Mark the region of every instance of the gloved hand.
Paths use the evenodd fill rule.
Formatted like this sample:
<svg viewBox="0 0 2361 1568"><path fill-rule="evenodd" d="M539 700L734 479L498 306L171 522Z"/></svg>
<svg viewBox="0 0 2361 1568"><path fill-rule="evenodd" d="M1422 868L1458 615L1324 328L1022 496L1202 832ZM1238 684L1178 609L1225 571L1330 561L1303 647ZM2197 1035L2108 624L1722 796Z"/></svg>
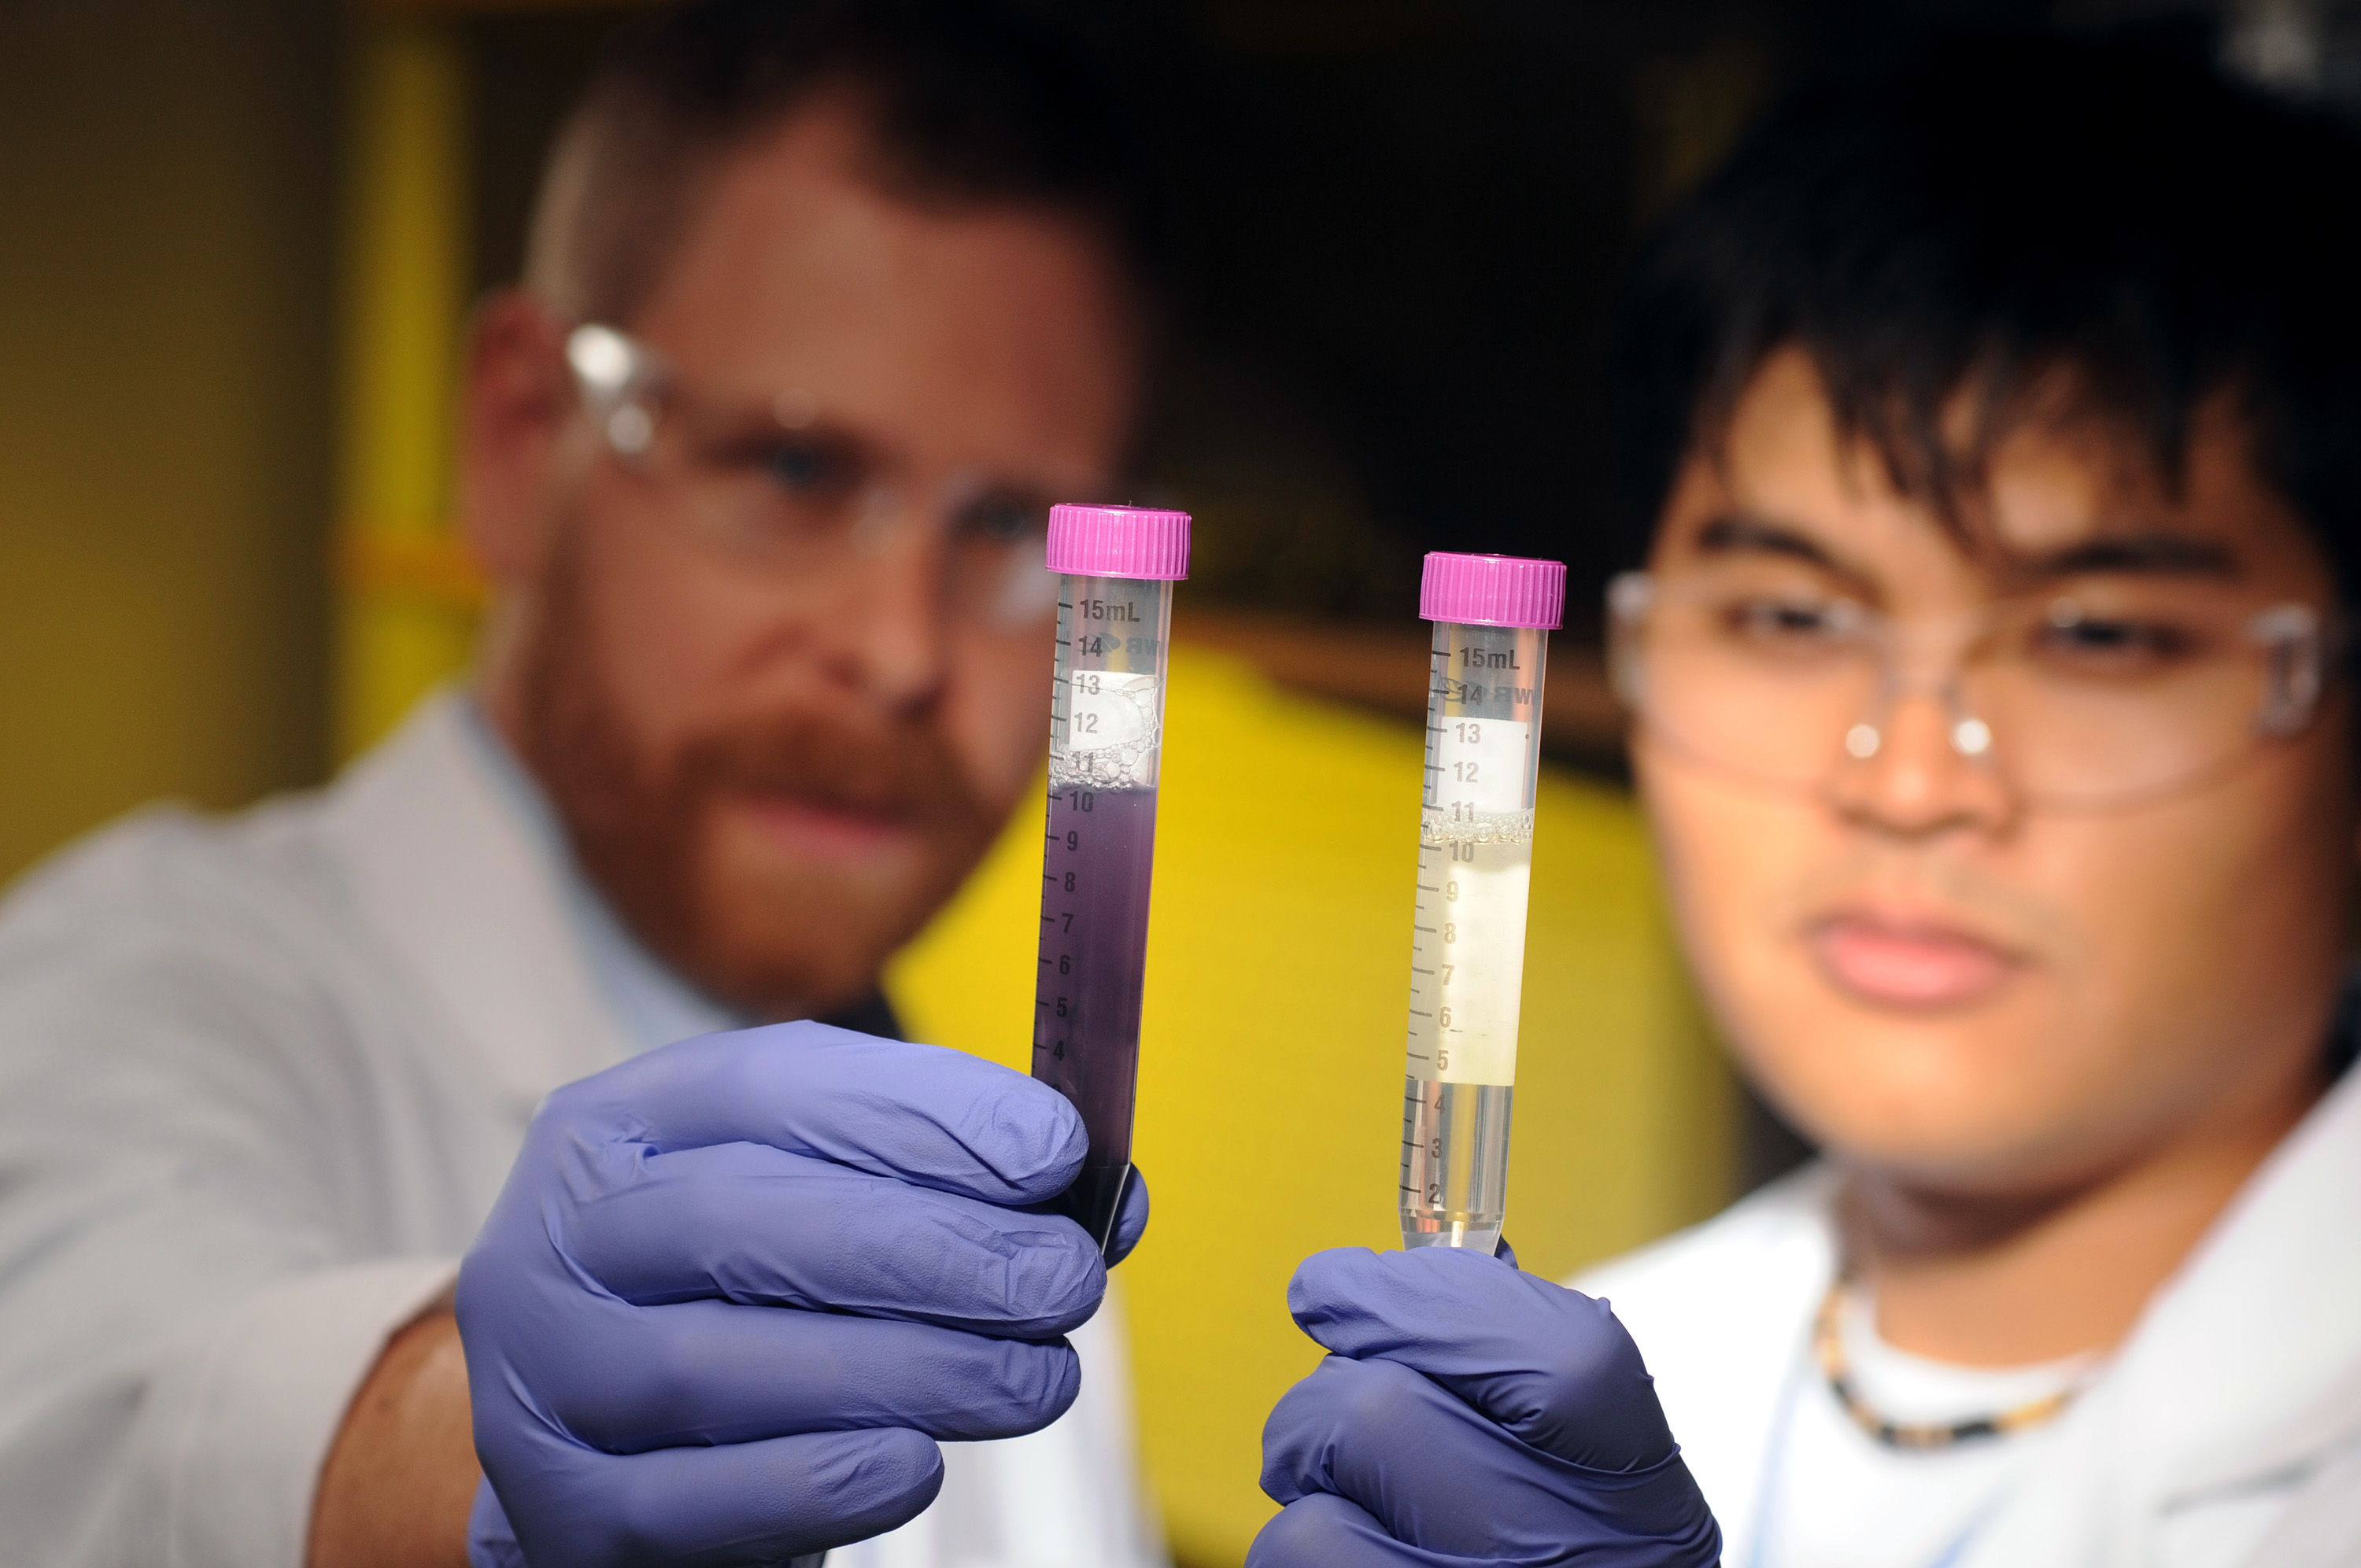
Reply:
<svg viewBox="0 0 2361 1568"><path fill-rule="evenodd" d="M963 1054L801 1022L683 1041L557 1091L536 1115L505 1188L460 1271L456 1304L469 1374L477 1448L488 1475L470 1524L475 1568L772 1564L888 1530L925 1508L941 1485L938 1441L1001 1438L1036 1431L1066 1411L1079 1391L1078 1360L1060 1336L1091 1317L1104 1292L1104 1266L1080 1225L1024 1209L1060 1193L1080 1168L1087 1138L1071 1105L1044 1084ZM1146 1224L1144 1190L1118 1228L1126 1250Z"/></svg>
<svg viewBox="0 0 2361 1568"><path fill-rule="evenodd" d="M1618 1568L1708 1568L1720 1560L1719 1530L1675 1444L1637 1348L1604 1302L1561 1288L1477 1253L1437 1246L1391 1254L1339 1248L1309 1257L1290 1283L1289 1306L1298 1324L1333 1354L1279 1402L1265 1428L1263 1488L1284 1507L1253 1542L1246 1568L1394 1568L1478 1563Z"/></svg>

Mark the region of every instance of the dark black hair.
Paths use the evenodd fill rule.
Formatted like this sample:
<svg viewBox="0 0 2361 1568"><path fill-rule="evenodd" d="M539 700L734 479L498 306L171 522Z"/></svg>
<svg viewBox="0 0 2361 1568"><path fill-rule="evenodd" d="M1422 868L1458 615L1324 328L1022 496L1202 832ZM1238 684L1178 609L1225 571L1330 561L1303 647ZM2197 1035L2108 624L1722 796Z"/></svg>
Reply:
<svg viewBox="0 0 2361 1568"><path fill-rule="evenodd" d="M2113 421L2143 437L2168 483L2178 483L2192 414L2215 395L2235 397L2249 423L2259 469L2323 541L2348 601L2361 577L2361 146L2340 126L2229 83L2201 58L2149 40L2007 32L1947 36L1877 74L1808 87L1758 126L1719 171L1670 213L1633 269L1615 347L1634 544L1642 546L1686 455L1718 440L1731 405L1769 354L1794 345L1814 359L1842 429L1871 443L1899 486L1951 519L1990 443L2015 420L2059 417L2038 399L2064 375L2076 403L2065 412ZM1967 448L1942 440L1940 413L1963 393L1984 416Z"/></svg>
<svg viewBox="0 0 2361 1568"><path fill-rule="evenodd" d="M1032 16L1013 0L697 0L659 10L620 34L561 135L535 217L528 280L563 313L621 323L650 291L706 178L725 156L779 124L819 93L849 89L868 118L879 181L915 201L1038 206L1081 215L1103 226L1121 260L1143 281L1154 269L1153 201L1137 124L1071 34Z"/></svg>

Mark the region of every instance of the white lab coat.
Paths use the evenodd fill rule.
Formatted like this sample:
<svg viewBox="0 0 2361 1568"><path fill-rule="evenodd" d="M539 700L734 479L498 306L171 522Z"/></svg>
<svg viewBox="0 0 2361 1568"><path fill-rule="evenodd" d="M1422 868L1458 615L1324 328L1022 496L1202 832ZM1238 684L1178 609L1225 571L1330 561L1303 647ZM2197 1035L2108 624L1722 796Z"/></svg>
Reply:
<svg viewBox="0 0 2361 1568"><path fill-rule="evenodd" d="M579 877L515 794L459 699L443 697L332 788L221 821L156 809L97 835L31 874L0 906L0 1563L99 1568L300 1568L314 1479L348 1400L388 1334L443 1292L500 1187L533 1109L548 1091L641 1049L630 1004L582 917ZM831 1568L1120 1568L1159 1562L1136 1480L1121 1335L1110 1310L1073 1337L1085 1366L1078 1406L1047 1431L1010 1442L949 1446L943 1494L928 1514L895 1535L831 1554Z"/></svg>
<svg viewBox="0 0 2361 1568"><path fill-rule="evenodd" d="M2174 1278L2161 1289L2098 1381L2044 1435L2040 1462L1970 1537L1958 1568L2317 1568L2361 1563L2361 1069L2351 1070L2264 1164ZM1809 1355L1810 1327L1837 1263L1829 1172L1817 1166L1763 1190L1711 1222L1575 1280L1581 1290L1608 1297L1642 1351L1676 1436L1725 1532L1725 1563L1751 1563L1767 1454L1784 1399L1827 1397Z"/></svg>

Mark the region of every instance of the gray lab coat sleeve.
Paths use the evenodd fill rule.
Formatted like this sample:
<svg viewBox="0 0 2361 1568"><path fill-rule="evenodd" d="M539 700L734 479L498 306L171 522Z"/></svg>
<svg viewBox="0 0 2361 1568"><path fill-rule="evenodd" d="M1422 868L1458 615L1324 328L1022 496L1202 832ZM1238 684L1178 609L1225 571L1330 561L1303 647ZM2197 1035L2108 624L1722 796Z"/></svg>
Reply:
<svg viewBox="0 0 2361 1568"><path fill-rule="evenodd" d="M0 1518L7 1561L82 1568L301 1568L315 1477L351 1396L389 1335L448 1288L452 1259L390 1255L379 1241L397 1228L368 1185L370 1069L353 1032L354 975L340 975L335 924L302 896L302 881L205 826L165 816L116 828L35 878L0 907Z"/></svg>

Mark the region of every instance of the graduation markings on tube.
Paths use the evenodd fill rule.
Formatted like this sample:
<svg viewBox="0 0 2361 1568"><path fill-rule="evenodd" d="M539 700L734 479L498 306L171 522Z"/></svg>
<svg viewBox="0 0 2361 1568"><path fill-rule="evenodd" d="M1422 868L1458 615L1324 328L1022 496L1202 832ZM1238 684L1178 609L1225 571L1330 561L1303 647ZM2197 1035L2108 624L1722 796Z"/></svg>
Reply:
<svg viewBox="0 0 2361 1568"><path fill-rule="evenodd" d="M1446 718L1428 725L1427 792L1423 806L1414 911L1408 1058L1413 1078L1470 1083L1513 1084L1532 839L1532 814L1527 804L1531 724L1512 718ZM1527 687L1446 679L1447 699L1455 707L1506 703L1530 710L1533 693ZM1460 654L1485 657L1488 650L1462 648ZM1514 653L1494 652L1491 659L1513 662Z"/></svg>
<svg viewBox="0 0 2361 1568"><path fill-rule="evenodd" d="M1033 1074L1065 1093L1082 1113L1091 1144L1077 1194L1088 1190L1086 1227L1111 1224L1121 1189L1117 1177L1128 1165L1152 866L1162 707L1161 583L1117 581L1136 597L1062 596L1051 698L1051 739L1033 1053Z"/></svg>
<svg viewBox="0 0 2361 1568"><path fill-rule="evenodd" d="M1400 1185L1405 1245L1446 1245L1492 1250L1502 1220L1509 1120L1519 1026L1533 822L1530 773L1538 685L1524 684L1516 649L1461 643L1447 654L1439 647L1429 724L1413 926ZM1452 666L1510 674L1508 681L1467 679Z"/></svg>
<svg viewBox="0 0 2361 1568"><path fill-rule="evenodd" d="M1503 1219L1534 825L1534 769L1549 624L1557 620L1563 569L1554 563L1439 554L1428 556L1420 606L1433 632L1412 938L1400 1192L1403 1245L1496 1249Z"/></svg>

